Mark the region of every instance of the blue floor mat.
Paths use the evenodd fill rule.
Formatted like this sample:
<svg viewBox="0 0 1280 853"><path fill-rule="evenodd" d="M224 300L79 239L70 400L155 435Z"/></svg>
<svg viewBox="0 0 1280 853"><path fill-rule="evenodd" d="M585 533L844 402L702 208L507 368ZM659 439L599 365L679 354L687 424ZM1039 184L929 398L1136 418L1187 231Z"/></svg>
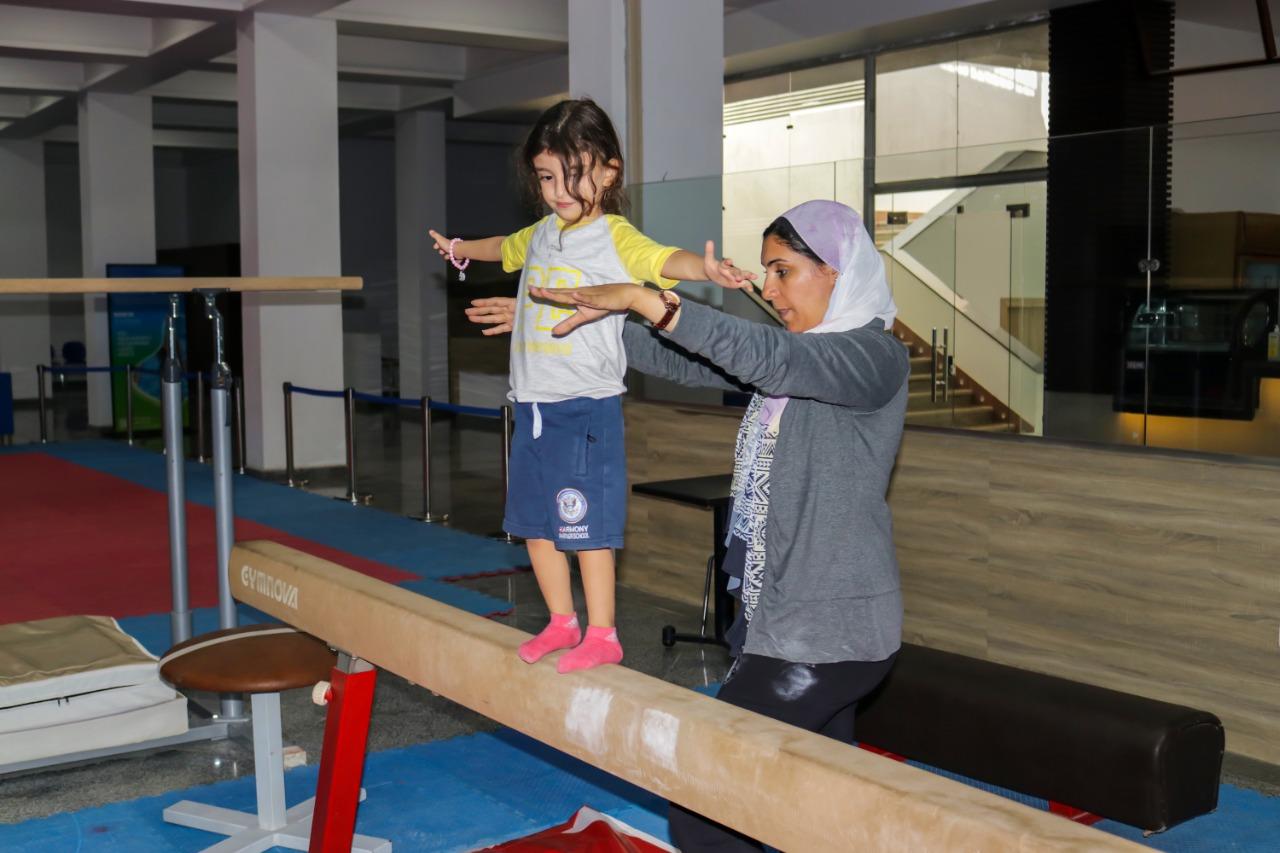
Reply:
<svg viewBox="0 0 1280 853"><path fill-rule="evenodd" d="M291 534L403 570L419 577L435 580L497 573L525 568L529 563L524 549L500 541L436 525L429 525L377 509L350 504L249 476L233 475L236 516L271 526ZM163 492L166 488L163 455L107 440L89 440L39 446L38 451ZM190 461L186 464L188 501L213 507L212 471L209 466Z"/></svg>
<svg viewBox="0 0 1280 853"><path fill-rule="evenodd" d="M390 839L400 851L467 851L531 833L564 821L584 803L612 815L642 831L667 840L664 800L509 729L370 754L364 780L369 797L360 810L357 831ZM245 810L254 808L253 779L242 779L0 827L0 849L20 853L53 850L120 853L193 850L213 843L213 835L162 823L162 808L182 798ZM1280 800L1224 784L1218 811L1146 839L1139 830L1105 820L1097 828L1168 853L1207 853L1274 850L1280 833ZM286 773L287 800L292 804L313 795L317 769L307 766Z"/></svg>
<svg viewBox="0 0 1280 853"><path fill-rule="evenodd" d="M665 803L657 797L511 731L505 730L371 754L367 760L364 782L369 797L360 807L357 832L391 839L397 851L467 851L538 831L564 821L584 803L622 817L643 830L665 838ZM0 849L14 853L73 850L82 853L131 853L135 851L192 851L216 842L216 835L163 823L163 808L183 798L246 811L254 808L253 778L239 779L0 827ZM286 773L286 799L291 805L314 794L317 769L311 765Z"/></svg>

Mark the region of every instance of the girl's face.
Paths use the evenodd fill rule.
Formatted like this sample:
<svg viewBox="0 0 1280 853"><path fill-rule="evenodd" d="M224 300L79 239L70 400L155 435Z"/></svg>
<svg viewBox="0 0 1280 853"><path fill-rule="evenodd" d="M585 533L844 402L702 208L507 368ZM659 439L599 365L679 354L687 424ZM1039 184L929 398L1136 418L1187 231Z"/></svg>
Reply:
<svg viewBox="0 0 1280 853"><path fill-rule="evenodd" d="M616 180L617 170L615 165L584 160L586 168L573 189L587 204L580 203L570 194L560 159L549 152L544 150L533 158L532 165L545 203L564 221L573 222L598 215L600 195Z"/></svg>
<svg viewBox="0 0 1280 853"><path fill-rule="evenodd" d="M762 244L761 263L765 271L762 294L779 313L787 330L796 333L804 332L817 326L824 318L838 275L836 270L824 264L819 264L788 246L774 236L768 236Z"/></svg>

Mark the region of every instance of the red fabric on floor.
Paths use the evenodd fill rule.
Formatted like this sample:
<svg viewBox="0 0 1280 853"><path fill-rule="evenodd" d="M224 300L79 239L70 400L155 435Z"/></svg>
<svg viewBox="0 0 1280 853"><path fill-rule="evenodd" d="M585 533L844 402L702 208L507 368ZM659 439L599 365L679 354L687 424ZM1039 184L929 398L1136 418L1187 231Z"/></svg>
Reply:
<svg viewBox="0 0 1280 853"><path fill-rule="evenodd" d="M0 454L0 590L0 624L87 613L124 617L170 611L172 603L169 568L167 496L160 492L42 453ZM194 608L217 605L216 547L213 509L188 502L187 517L190 605ZM270 539L388 582L414 579L415 575L294 536L253 521L235 520L236 540Z"/></svg>
<svg viewBox="0 0 1280 853"><path fill-rule="evenodd" d="M525 837L484 849L481 853L674 853L673 848L641 834L622 823L583 806L569 821Z"/></svg>

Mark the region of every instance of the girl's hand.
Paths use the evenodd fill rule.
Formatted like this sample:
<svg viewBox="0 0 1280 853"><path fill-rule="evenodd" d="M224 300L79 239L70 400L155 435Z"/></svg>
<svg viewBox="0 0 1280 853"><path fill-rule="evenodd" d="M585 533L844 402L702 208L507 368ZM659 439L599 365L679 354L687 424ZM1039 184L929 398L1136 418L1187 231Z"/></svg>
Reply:
<svg viewBox="0 0 1280 853"><path fill-rule="evenodd" d="M703 265L707 279L727 289L737 289L750 290L756 274L742 270L734 265L731 259L727 258L718 261L715 257L715 249L714 242L709 240L705 245Z"/></svg>
<svg viewBox="0 0 1280 853"><path fill-rule="evenodd" d="M434 230L429 230L429 234L433 239L435 248L442 258L448 259L449 255L449 247L451 239L440 233ZM465 244L462 240L455 244L454 257L461 261L467 257L462 250Z"/></svg>
<svg viewBox="0 0 1280 853"><path fill-rule="evenodd" d="M577 327L597 320L611 313L628 311L632 308L638 295L644 292L644 287L632 284L609 284L580 288L546 288L530 287L529 292L532 297L575 307L576 312L554 327L551 334L559 337L567 334Z"/></svg>
<svg viewBox="0 0 1280 853"><path fill-rule="evenodd" d="M470 307L466 308L465 312L469 320L474 323L489 326L481 330L483 335L488 336L512 332L516 300L510 296L472 299Z"/></svg>

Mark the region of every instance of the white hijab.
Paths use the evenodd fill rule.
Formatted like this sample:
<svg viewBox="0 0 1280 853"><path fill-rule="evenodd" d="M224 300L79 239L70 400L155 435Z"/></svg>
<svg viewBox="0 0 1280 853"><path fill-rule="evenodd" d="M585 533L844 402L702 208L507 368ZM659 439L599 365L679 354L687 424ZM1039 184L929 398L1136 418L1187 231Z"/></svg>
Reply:
<svg viewBox="0 0 1280 853"><path fill-rule="evenodd" d="M829 266L839 272L823 321L805 333L841 332L863 327L873 319L881 319L886 330L891 330L897 310L885 278L883 261L858 213L844 204L826 200L813 200L801 204L782 214L809 248Z"/></svg>

